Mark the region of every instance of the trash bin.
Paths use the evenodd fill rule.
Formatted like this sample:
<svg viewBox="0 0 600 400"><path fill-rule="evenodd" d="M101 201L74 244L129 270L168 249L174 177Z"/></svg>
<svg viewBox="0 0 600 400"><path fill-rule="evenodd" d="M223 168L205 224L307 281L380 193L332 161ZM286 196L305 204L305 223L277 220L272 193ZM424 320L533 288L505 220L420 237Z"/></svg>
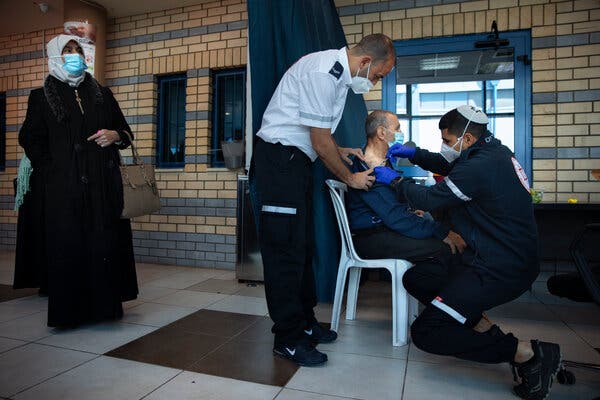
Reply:
<svg viewBox="0 0 600 400"><path fill-rule="evenodd" d="M237 251L236 278L240 281L264 281L262 259L259 246L256 223L253 210L248 178L246 175L238 175L237 214Z"/></svg>
<svg viewBox="0 0 600 400"><path fill-rule="evenodd" d="M236 169L242 167L243 163L243 152L244 150L243 141L221 141L224 162L227 169Z"/></svg>

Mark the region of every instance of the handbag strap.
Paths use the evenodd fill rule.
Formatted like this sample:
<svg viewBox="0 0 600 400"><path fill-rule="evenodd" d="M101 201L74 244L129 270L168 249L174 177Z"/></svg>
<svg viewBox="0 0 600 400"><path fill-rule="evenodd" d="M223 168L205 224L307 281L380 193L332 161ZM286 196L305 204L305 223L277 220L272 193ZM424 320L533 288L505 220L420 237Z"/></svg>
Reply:
<svg viewBox="0 0 600 400"><path fill-rule="evenodd" d="M157 187L156 182L153 176L148 176L144 163L140 157L134 144L132 136L129 131L123 130L123 131L127 136L130 142L134 164L139 166L141 172L145 182L151 188L156 195L157 192ZM121 155L119 151L119 153L122 169L122 179L125 184L130 186L135 189L135 185L130 181L129 176L127 169L128 166L124 163Z"/></svg>
<svg viewBox="0 0 600 400"><path fill-rule="evenodd" d="M139 165L143 164L142 160L139 156L137 149L134 144L133 138L131 134L131 133L126 130L121 131L128 137L130 144L131 147L134 164ZM123 161L121 165L124 165Z"/></svg>

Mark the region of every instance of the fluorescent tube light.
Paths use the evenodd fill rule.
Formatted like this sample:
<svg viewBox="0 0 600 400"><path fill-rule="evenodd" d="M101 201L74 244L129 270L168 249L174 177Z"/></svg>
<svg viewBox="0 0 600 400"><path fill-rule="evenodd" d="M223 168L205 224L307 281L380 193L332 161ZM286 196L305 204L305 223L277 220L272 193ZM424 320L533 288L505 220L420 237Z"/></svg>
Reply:
<svg viewBox="0 0 600 400"><path fill-rule="evenodd" d="M440 70L455 69L458 67L460 60L460 56L452 56L438 57L436 54L435 58L423 59L419 61L420 70Z"/></svg>

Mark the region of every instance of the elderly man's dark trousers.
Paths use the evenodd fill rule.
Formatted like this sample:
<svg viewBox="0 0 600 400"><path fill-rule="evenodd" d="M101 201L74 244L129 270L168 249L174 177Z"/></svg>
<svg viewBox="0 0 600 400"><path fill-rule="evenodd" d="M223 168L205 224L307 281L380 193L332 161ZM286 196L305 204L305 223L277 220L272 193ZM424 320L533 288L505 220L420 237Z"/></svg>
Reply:
<svg viewBox="0 0 600 400"><path fill-rule="evenodd" d="M425 310L421 313L411 326L411 337L414 344L420 349L433 354L452 356L467 360L485 363L497 363L513 361L519 340L510 333L506 334L494 329L481 333L472 329L480 321L483 312L517 298L529 288L533 280L529 276L519 280L501 280L480 269L463 265L447 266L443 264L422 264L408 270L403 277L403 284L408 292L426 306Z"/></svg>
<svg viewBox="0 0 600 400"><path fill-rule="evenodd" d="M259 241L263 260L266 298L270 316L274 323L272 330L275 335L275 344L293 345L306 338L303 331L316 323L313 309L316 304L316 295L312 259L313 252L312 195L313 180L312 173L313 163L303 152L295 147L268 143L258 139L254 152L255 177L261 206L259 224Z"/></svg>

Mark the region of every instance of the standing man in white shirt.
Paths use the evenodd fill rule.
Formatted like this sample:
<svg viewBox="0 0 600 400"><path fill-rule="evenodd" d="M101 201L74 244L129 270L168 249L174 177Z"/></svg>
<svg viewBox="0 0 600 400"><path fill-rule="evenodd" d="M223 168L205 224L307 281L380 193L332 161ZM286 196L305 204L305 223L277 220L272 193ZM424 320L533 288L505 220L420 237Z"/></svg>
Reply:
<svg viewBox="0 0 600 400"><path fill-rule="evenodd" d="M316 349L315 344L333 342L338 334L319 326L312 310L316 304L315 282L312 268L313 242L312 209L313 162L319 157L330 171L352 188L368 190L375 180L370 171L351 173L342 160L351 163L347 156L353 154L363 158L361 149L339 148L332 136L341 119L349 88L358 94L367 93L374 85L391 71L395 62L395 51L391 39L381 34L366 35L353 49L328 50L305 55L285 72L265 111L254 151L256 185L261 204L259 240L263 259L266 298L270 316L274 323L274 354L287 358L300 365L309 366L319 365L327 361L327 356Z"/></svg>

